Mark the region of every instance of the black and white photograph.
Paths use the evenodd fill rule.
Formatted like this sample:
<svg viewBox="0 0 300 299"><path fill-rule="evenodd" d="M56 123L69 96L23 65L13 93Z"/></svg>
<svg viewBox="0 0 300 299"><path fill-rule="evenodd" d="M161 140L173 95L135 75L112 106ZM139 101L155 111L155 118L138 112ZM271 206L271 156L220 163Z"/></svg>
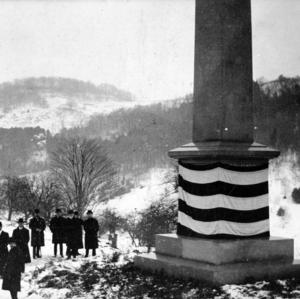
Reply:
<svg viewBox="0 0 300 299"><path fill-rule="evenodd" d="M300 0L0 0L0 299L199 299L300 298Z"/></svg>

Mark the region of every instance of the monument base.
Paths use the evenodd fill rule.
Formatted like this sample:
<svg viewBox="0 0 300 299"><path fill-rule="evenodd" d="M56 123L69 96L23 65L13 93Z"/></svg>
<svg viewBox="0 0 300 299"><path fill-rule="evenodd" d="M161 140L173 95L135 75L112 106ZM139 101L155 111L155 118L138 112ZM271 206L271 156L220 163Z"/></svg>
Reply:
<svg viewBox="0 0 300 299"><path fill-rule="evenodd" d="M191 278L203 281L213 285L219 285L235 283L244 283L248 281L267 279L292 277L300 274L300 260L293 261L293 239L288 239L275 237L255 239L219 240L211 240L195 238L182 237L175 234L162 234L156 236L156 252L154 253L140 255L135 257L135 265L141 268L156 271L163 271L169 275L186 279Z"/></svg>
<svg viewBox="0 0 300 299"><path fill-rule="evenodd" d="M191 278L206 282L215 286L227 284L236 284L264 280L294 277L300 274L300 260L296 260L292 263L278 262L274 261L262 262L236 263L232 264L216 265L180 258L154 253L140 255L135 257L135 265L141 268L153 271L162 271L171 276L187 279Z"/></svg>

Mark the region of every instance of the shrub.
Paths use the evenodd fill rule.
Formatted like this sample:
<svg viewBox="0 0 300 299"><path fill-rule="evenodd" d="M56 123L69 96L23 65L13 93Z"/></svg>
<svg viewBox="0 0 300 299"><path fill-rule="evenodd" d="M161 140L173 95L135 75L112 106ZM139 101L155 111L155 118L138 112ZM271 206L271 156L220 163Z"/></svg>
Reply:
<svg viewBox="0 0 300 299"><path fill-rule="evenodd" d="M277 216L282 217L284 216L286 211L285 210L283 207L280 207L277 212Z"/></svg>
<svg viewBox="0 0 300 299"><path fill-rule="evenodd" d="M294 190L292 192L292 198L294 203L299 204L300 204L300 188L294 188Z"/></svg>
<svg viewBox="0 0 300 299"><path fill-rule="evenodd" d="M111 234L115 234L117 230L123 227L125 222L124 218L119 215L114 209L110 209L108 208L104 210L99 219L100 235L108 232Z"/></svg>
<svg viewBox="0 0 300 299"><path fill-rule="evenodd" d="M138 226L140 219L140 213L138 213L135 209L135 211L127 216L125 221L124 224L124 229L129 235L131 239L132 243L132 245L136 246L139 245L135 242L138 241L139 243L139 224Z"/></svg>
<svg viewBox="0 0 300 299"><path fill-rule="evenodd" d="M161 199L155 202L154 202L146 209L138 213L137 217L133 217L131 214L127 219L125 227L132 239L134 243L136 238L139 245L147 246L149 252L154 245L155 241L155 235L159 233L167 233L172 232L175 228L177 220L177 205L173 202L168 201Z"/></svg>

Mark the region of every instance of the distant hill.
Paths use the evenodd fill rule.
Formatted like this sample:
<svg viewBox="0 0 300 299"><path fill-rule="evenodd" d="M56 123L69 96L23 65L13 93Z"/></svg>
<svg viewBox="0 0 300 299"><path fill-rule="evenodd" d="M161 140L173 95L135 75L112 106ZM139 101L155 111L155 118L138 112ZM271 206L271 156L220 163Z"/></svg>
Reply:
<svg viewBox="0 0 300 299"><path fill-rule="evenodd" d="M121 166L123 173L136 177L140 176L152 167L163 167L170 166L172 161L168 156L168 150L174 148L191 141L192 137L192 94L177 100L178 105L167 106L162 103L128 109L122 109L106 115L96 115L84 126L67 130L63 133L88 136L102 139L113 159ZM297 78L287 78L280 76L276 83L277 92L271 93L266 91L262 86L255 82L253 87L254 113L255 125L254 129L255 141L275 147L284 153L291 149L300 157L300 83Z"/></svg>
<svg viewBox="0 0 300 299"><path fill-rule="evenodd" d="M106 113L100 113L99 111L86 117L84 123L75 123L71 126L66 126L61 130L51 131L43 129L46 127L34 129L0 129L0 149L0 169L9 170L7 161L16 161L16 165L10 167L17 169L17 172L29 172L47 169L47 152L52 151L60 134L81 135L99 139L103 143L111 157L120 168L121 174L129 178L133 178L137 184L142 176L152 168L162 168L170 166L172 162L167 153L171 149L191 141L192 136L192 94L181 98L170 101L140 106L134 100L125 103L134 103L134 105L112 110ZM282 153L292 150L300 157L300 85L292 78L281 77L277 80L276 88L279 92L269 93L259 83L254 83L255 141L263 143L278 148ZM47 108L45 113L53 113L53 119L49 118L49 124L56 124L58 117L58 110ZM69 110L64 116L64 122L71 115ZM44 119L42 115L38 114L39 119ZM18 119L20 123L20 114L17 114ZM29 116L34 115L30 111Z"/></svg>
<svg viewBox="0 0 300 299"><path fill-rule="evenodd" d="M0 84L0 127L10 128L11 127L32 127L39 126L49 130L54 133L58 132L62 128L69 128L86 123L93 114L108 113L114 110L123 107L131 107L135 105L134 97L131 93L119 89L112 85L106 84L97 85L87 82L74 79L54 77L42 77L38 78L29 78Z"/></svg>
<svg viewBox="0 0 300 299"><path fill-rule="evenodd" d="M291 91L295 94L299 94L300 92L300 77L298 76L289 78L281 75L275 80L267 82L261 82L260 85L261 89L265 92L264 93L271 95L269 96L279 96L287 92L290 93Z"/></svg>
<svg viewBox="0 0 300 299"><path fill-rule="evenodd" d="M20 105L30 103L43 106L48 104L45 98L48 95L60 97L65 97L71 100L88 100L92 99L96 101L106 101L110 100L117 101L131 101L135 98L131 93L119 89L112 85L106 84L96 85L92 83L74 79L57 77L41 77L37 78L29 78L17 80L0 84L0 108L7 110L12 109Z"/></svg>

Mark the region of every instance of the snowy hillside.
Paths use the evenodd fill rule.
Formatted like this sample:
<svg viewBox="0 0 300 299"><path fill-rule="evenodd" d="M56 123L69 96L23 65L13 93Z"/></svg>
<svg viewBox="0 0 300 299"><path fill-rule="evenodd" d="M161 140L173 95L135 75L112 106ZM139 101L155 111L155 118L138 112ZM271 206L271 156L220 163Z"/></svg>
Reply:
<svg viewBox="0 0 300 299"><path fill-rule="evenodd" d="M112 199L107 203L98 205L96 209L96 214L101 214L101 211L106 208L112 209L119 213L120 215L125 216L135 211L140 211L148 207L153 201L157 201L163 196L166 191L173 191L172 183L165 183L166 175L171 171L167 169L152 169L145 176L144 180L141 181L138 187L132 189L130 192ZM175 193L172 197L176 198L177 196Z"/></svg>
<svg viewBox="0 0 300 299"><path fill-rule="evenodd" d="M82 126L87 123L92 116L98 114L107 114L117 109L133 107L138 104L134 101L124 101L120 102L112 100L103 101L99 102L93 99L85 100L77 99L73 101L65 97L60 97L49 95L45 95L46 106L41 106L30 103L24 104L6 112L2 108L0 111L0 127L6 128L17 127L36 127L38 126L47 130L54 134L59 132L63 128L70 128L78 126Z"/></svg>
<svg viewBox="0 0 300 299"><path fill-rule="evenodd" d="M103 84L97 86L89 82L66 78L46 77L39 78L29 78L0 84L0 127L4 128L19 127L38 127L48 130L52 133L57 133L63 128L70 128L84 125L90 120L92 116L99 114L108 114L114 111L122 108L126 109L134 107L138 105L148 105L162 101L146 101L136 100L134 96L128 92L119 89L111 85ZM164 101L166 107L175 107L181 104L182 99L169 100Z"/></svg>
<svg viewBox="0 0 300 299"><path fill-rule="evenodd" d="M0 84L0 127L6 128L15 127L40 127L49 130L53 133L59 132L61 128L68 128L81 125L87 122L93 114L108 113L116 109L130 107L134 106L134 96L128 92L118 89L112 85L104 84L98 86L89 82L66 78L52 77L41 77L39 78L29 78Z"/></svg>

